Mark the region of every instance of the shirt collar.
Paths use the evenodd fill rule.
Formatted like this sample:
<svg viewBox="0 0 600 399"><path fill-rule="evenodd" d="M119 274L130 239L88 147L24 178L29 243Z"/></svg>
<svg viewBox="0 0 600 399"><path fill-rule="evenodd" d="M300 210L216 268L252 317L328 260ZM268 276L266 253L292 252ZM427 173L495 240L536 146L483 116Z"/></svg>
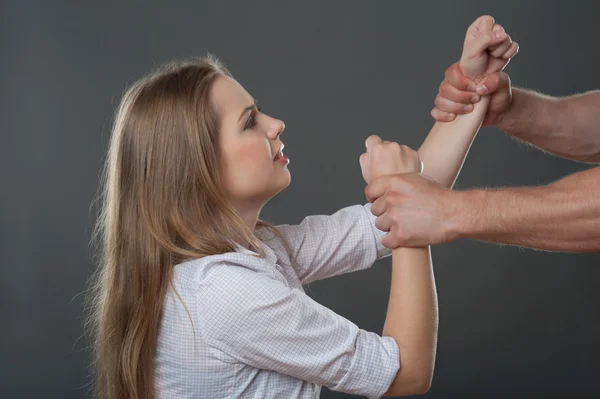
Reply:
<svg viewBox="0 0 600 399"><path fill-rule="evenodd" d="M257 233L257 237L259 238L262 248L265 253L265 259L271 263L276 263L278 259L274 251L267 245L262 241L261 237ZM258 255L257 253L242 246L236 242L232 242L235 247L236 252L253 255Z"/></svg>

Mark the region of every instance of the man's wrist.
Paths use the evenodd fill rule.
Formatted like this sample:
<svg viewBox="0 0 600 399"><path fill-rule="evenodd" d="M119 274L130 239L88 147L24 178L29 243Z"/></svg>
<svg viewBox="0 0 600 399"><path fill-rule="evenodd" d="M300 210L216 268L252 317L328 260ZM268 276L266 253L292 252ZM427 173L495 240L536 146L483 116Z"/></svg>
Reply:
<svg viewBox="0 0 600 399"><path fill-rule="evenodd" d="M515 104L523 100L519 97L523 94L520 88L511 88L511 96L510 102L506 109L494 116L493 120L489 121L488 122L487 126L493 126L499 129L504 131L509 130L512 124L512 120L514 119L511 114L513 113L516 108L519 108Z"/></svg>
<svg viewBox="0 0 600 399"><path fill-rule="evenodd" d="M449 195L450 197L449 203L447 209L451 211L447 220L446 230L451 239L464 238L469 238L476 234L477 228L477 222L481 219L481 215L483 211L482 206L485 201L485 194L484 190L476 190L456 191L450 191Z"/></svg>

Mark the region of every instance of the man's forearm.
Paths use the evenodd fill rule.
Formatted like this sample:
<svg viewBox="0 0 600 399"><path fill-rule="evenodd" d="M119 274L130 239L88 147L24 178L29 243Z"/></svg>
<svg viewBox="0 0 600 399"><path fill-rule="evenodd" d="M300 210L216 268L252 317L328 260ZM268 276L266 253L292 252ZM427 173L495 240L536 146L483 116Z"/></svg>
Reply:
<svg viewBox="0 0 600 399"><path fill-rule="evenodd" d="M547 152L575 161L596 163L600 162L600 91L594 91L561 98L553 97L520 88L514 88L511 106L496 123L498 128L518 139L531 144Z"/></svg>
<svg viewBox="0 0 600 399"><path fill-rule="evenodd" d="M593 252L600 251L600 178L600 166L592 169L568 176L547 186L483 190L471 190L454 193L455 218L451 224L459 237L477 239L485 241L508 244L551 251L572 252Z"/></svg>

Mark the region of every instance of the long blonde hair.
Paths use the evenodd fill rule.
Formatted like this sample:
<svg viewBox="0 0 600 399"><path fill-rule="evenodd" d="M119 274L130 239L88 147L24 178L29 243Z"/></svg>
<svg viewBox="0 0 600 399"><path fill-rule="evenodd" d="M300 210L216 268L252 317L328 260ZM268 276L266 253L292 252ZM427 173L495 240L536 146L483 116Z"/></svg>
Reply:
<svg viewBox="0 0 600 399"><path fill-rule="evenodd" d="M88 313L85 330L91 333L94 376L92 384L97 397L110 399L150 399L154 398L153 361L164 298L172 281L174 265L186 260L235 251L233 241L265 256L258 239L226 199L219 177L219 118L210 97L211 87L218 76L231 76L228 70L212 55L167 63L133 84L125 91L115 116L97 200L100 206L92 240L97 246L96 260L98 267L91 279L86 302ZM260 225L276 230L272 224L259 220Z"/></svg>

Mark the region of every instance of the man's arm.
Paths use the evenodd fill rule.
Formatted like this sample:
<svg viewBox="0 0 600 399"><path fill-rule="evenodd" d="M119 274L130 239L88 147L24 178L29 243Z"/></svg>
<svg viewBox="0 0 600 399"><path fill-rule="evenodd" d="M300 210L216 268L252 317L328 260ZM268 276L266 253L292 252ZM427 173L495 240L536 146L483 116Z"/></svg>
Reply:
<svg viewBox="0 0 600 399"><path fill-rule="evenodd" d="M600 91L592 91L567 97L552 97L521 88L514 88L511 106L499 116L496 122L497 127L516 138L529 143L547 152L569 159L582 162L600 163Z"/></svg>
<svg viewBox="0 0 600 399"><path fill-rule="evenodd" d="M600 178L600 166L586 171L575 173L546 186L518 188L475 190L451 193L452 208L457 211L448 225L453 231L450 236L462 237L552 251L571 252L593 252L600 251Z"/></svg>
<svg viewBox="0 0 600 399"><path fill-rule="evenodd" d="M448 67L435 102L436 106L431 113L438 122L449 122L461 114L469 113L473 106L466 111L465 107L478 102L481 95L491 95L491 101L483 126L496 126L519 140L530 143L540 149L565 158L581 162L600 163L600 90L592 91L565 97L553 97L522 88L511 89L511 82L509 77L504 71L488 75L478 84L462 74L458 62Z"/></svg>
<svg viewBox="0 0 600 399"><path fill-rule="evenodd" d="M387 313L382 335L394 337L397 341L401 356L401 368L384 396L396 396L427 392L430 386L434 368L437 342L438 316L437 298L431 260L430 248L403 248L393 247L392 258L392 283ZM447 187L452 187L487 110L490 97L484 97L475 107L475 111L470 115L466 115L448 124L436 123L418 151L425 166L426 173ZM461 59L461 66L473 75L482 74L494 66L501 68L514 53L511 40L500 26L496 26L492 17L484 16L477 19L469 28L465 42ZM386 218L381 210L373 212L378 218L378 223L385 225ZM498 45L498 54L488 53L488 48L494 45ZM385 177L385 173L372 173L372 177ZM370 166L376 166L377 159L369 157L374 163ZM383 226L383 231L390 231ZM414 380L419 383L414 387ZM385 236L381 243L386 242Z"/></svg>

